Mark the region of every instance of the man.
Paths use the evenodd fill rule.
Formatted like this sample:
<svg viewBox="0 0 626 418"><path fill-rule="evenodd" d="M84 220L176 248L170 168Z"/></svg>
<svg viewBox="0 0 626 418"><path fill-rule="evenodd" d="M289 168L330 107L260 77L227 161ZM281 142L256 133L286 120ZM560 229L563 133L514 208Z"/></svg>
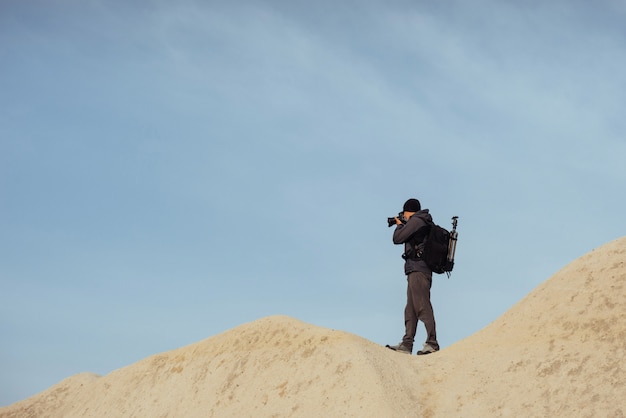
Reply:
<svg viewBox="0 0 626 418"><path fill-rule="evenodd" d="M396 227L393 236L394 244L404 244L405 250L403 257L405 261L404 269L407 276L407 301L404 313L405 331L402 341L397 345L387 347L395 351L411 354L416 333L418 321L422 321L426 329L427 336L426 341L422 350L417 351L418 355L429 354L439 350L439 346L436 336L436 328L433 310L430 299L430 291L432 283L432 272L425 262L420 258L424 240L433 221L428 209L422 210L420 202L416 199L408 199L403 206L402 221L399 217L395 217Z"/></svg>

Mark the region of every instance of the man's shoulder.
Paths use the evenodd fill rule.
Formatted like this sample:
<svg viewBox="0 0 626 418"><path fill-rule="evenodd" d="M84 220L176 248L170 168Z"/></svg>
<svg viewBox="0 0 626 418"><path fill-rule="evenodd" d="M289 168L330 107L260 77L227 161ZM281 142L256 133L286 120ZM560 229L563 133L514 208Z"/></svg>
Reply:
<svg viewBox="0 0 626 418"><path fill-rule="evenodd" d="M423 223L428 224L432 223L432 217L430 214L428 209L423 209L421 210L415 214L415 217L423 222Z"/></svg>

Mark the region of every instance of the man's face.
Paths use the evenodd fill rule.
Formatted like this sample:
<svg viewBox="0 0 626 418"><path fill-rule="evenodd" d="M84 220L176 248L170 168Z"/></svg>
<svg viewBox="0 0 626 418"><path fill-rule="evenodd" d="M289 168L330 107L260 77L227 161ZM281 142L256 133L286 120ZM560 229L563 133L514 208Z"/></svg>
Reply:
<svg viewBox="0 0 626 418"><path fill-rule="evenodd" d="M416 212L412 212L404 211L403 214L405 219L408 221Z"/></svg>

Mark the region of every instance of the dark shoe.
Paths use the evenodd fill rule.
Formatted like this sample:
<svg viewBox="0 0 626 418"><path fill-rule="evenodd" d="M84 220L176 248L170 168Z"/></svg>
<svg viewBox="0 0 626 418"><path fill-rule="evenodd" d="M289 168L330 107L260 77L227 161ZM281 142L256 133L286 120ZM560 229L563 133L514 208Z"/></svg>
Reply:
<svg viewBox="0 0 626 418"><path fill-rule="evenodd" d="M405 354L409 354L410 355L412 350L408 347L402 343L400 343L396 345L386 345L386 348L388 348L394 351L400 352Z"/></svg>
<svg viewBox="0 0 626 418"><path fill-rule="evenodd" d="M428 344L424 344L424 346L422 350L416 352L418 353L415 354L420 355L424 355L433 353L437 351L438 351Z"/></svg>

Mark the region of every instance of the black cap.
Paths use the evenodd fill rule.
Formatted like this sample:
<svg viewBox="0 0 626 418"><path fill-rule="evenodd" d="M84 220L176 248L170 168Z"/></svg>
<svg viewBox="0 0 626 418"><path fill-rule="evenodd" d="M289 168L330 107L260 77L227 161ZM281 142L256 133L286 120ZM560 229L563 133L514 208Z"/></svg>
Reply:
<svg viewBox="0 0 626 418"><path fill-rule="evenodd" d="M403 207L403 211L410 212L417 212L421 210L421 205L419 201L419 200L412 198L406 201Z"/></svg>

